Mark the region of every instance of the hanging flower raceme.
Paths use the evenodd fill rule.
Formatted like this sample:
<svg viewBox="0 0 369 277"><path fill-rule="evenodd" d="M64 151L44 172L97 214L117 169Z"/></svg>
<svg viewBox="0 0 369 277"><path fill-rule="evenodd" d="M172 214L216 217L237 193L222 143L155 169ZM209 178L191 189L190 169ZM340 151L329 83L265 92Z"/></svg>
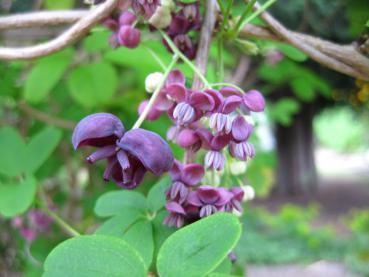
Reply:
<svg viewBox="0 0 369 277"><path fill-rule="evenodd" d="M137 187L141 182L146 172L149 171L159 176L172 168L174 158L170 148L166 142L158 135L150 131L138 128L125 132L122 122L114 115L107 113L98 113L87 116L78 123L73 132L72 141L74 148L77 149L83 146L92 146L100 148L90 155L87 160L90 164L102 159L107 159L107 165L103 177L106 180L112 179L115 183L124 188L131 189Z"/></svg>

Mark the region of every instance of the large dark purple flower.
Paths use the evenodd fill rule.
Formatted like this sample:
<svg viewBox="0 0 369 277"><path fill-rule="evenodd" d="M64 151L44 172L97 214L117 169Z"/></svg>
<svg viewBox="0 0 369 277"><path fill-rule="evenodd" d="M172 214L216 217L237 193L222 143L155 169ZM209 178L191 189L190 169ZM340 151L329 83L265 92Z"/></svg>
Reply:
<svg viewBox="0 0 369 277"><path fill-rule="evenodd" d="M149 171L158 176L172 168L174 158L170 148L166 142L158 135L150 131L142 129L133 129L124 133L124 129L123 125L118 118L113 115L105 113L97 113L86 117L78 123L73 133L72 141L75 149L87 145L98 147L100 148L87 158L88 162L93 163L99 160L106 158L108 162L104 175L105 180L113 179L119 186L129 189L137 187L141 182L146 172Z"/></svg>
<svg viewBox="0 0 369 277"><path fill-rule="evenodd" d="M219 187L219 188L214 187L205 185L200 187L195 191L191 192L188 197L188 204L195 206L200 208L199 215L200 218L208 216L219 211L225 211L225 205L232 199L233 195L227 189Z"/></svg>
<svg viewBox="0 0 369 277"><path fill-rule="evenodd" d="M190 187L192 187L199 183L203 177L205 172L203 166L199 164L183 164L176 160L175 160L172 168L170 172L172 179L172 183L166 193L167 198L177 202L181 204L187 200L188 195L190 191Z"/></svg>

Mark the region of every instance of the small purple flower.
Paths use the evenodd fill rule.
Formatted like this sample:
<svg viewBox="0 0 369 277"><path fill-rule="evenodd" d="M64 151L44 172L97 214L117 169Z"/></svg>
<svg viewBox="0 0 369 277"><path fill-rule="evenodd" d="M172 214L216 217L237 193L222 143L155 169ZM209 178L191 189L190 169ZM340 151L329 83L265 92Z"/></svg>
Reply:
<svg viewBox="0 0 369 277"><path fill-rule="evenodd" d="M210 150L206 153L204 162L205 164L205 168L210 168L219 171L223 169L225 161L225 159L221 151L224 147L228 145L230 141L230 137L229 135L225 135L219 134L214 136L204 131L202 132L198 132L199 135L202 136L202 140L206 142L204 144L203 142L203 147L208 149Z"/></svg>
<svg viewBox="0 0 369 277"><path fill-rule="evenodd" d="M141 38L141 32L137 29L131 26L127 25L124 25L120 27L120 28L117 35L117 39L119 44L127 47L128 48L135 48L139 45Z"/></svg>
<svg viewBox="0 0 369 277"><path fill-rule="evenodd" d="M230 212L234 209L240 212L241 214L243 211L243 207L242 209L241 203L243 199L244 195L244 191L242 188L238 187L234 187L229 190L232 194L232 198L230 199L229 203L226 204L225 210Z"/></svg>
<svg viewBox="0 0 369 277"><path fill-rule="evenodd" d="M241 116L239 115L234 119L232 123L231 132L232 140L236 142L240 142L245 141L249 138L252 132L253 128L253 126L251 124L247 123L245 119Z"/></svg>
<svg viewBox="0 0 369 277"><path fill-rule="evenodd" d="M234 88L230 87L223 87L220 91L220 93L224 96L237 96L242 98L241 108L247 115L250 111L255 112L261 112L264 110L265 106L265 100L263 96L259 91L255 90L251 90L245 93L240 92Z"/></svg>
<svg viewBox="0 0 369 277"><path fill-rule="evenodd" d="M245 141L243 142L238 143L231 141L229 145L229 151L232 157L238 158L239 159L245 161L251 158L255 155L255 151L253 146L252 144Z"/></svg>
<svg viewBox="0 0 369 277"><path fill-rule="evenodd" d="M105 180L113 179L118 185L124 188L131 189L137 187L141 182L146 172L149 171L158 176L172 168L174 157L167 143L158 135L152 132L142 129L136 129L130 130L125 133L123 125L118 118L110 114L104 113L98 113L86 117L79 122L74 130L72 141L75 149L85 145L101 147L87 158L88 162L93 163L98 160L107 158L108 163L104 175Z"/></svg>
<svg viewBox="0 0 369 277"><path fill-rule="evenodd" d="M133 0L132 3L132 7L135 13L138 14L142 15L145 19L149 19L155 12L160 3L160 0Z"/></svg>
<svg viewBox="0 0 369 277"><path fill-rule="evenodd" d="M183 6L182 10L180 11L180 15L184 16L189 24L188 23L188 28L193 30L197 30L200 28L201 24L200 6L200 2L196 2L194 3L186 4L182 4Z"/></svg>
<svg viewBox="0 0 369 277"><path fill-rule="evenodd" d="M128 11L123 11L119 17L119 25L131 25L136 21L137 17L132 13Z"/></svg>
<svg viewBox="0 0 369 277"><path fill-rule="evenodd" d="M25 228L21 228L20 232L23 238L27 240L29 242L31 242L36 239L37 235L37 232L34 230L30 228L24 227Z"/></svg>
<svg viewBox="0 0 369 277"><path fill-rule="evenodd" d="M38 209L30 209L27 215L28 217L28 221L30 225L31 226L36 230L43 231L47 229L51 224L53 221L53 219L44 213L42 210Z"/></svg>
<svg viewBox="0 0 369 277"><path fill-rule="evenodd" d="M169 211L169 215L165 218L163 223L169 226L170 227L174 227L179 228L183 226L184 224L186 213L183 207L179 204L175 202L170 202L165 205L165 206L168 211Z"/></svg>
<svg viewBox="0 0 369 277"><path fill-rule="evenodd" d="M175 160L172 168L170 172L172 179L172 183L166 193L167 198L180 203L180 204L184 203L187 199L188 195L190 191L190 187L192 187L199 183L203 177L205 172L203 166L198 164L183 164L176 160Z"/></svg>
<svg viewBox="0 0 369 277"><path fill-rule="evenodd" d="M208 216L219 211L224 211L226 205L231 199L233 195L228 191L224 188L218 188L210 186L204 185L206 186L200 186L197 190L190 193L188 199L189 204L200 208L199 215L200 218Z"/></svg>

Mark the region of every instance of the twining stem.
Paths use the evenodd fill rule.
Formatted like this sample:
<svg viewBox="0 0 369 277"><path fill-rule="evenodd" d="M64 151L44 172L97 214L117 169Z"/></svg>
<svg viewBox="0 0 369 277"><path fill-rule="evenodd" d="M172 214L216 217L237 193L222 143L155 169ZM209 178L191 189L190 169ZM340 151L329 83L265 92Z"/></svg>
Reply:
<svg viewBox="0 0 369 277"><path fill-rule="evenodd" d="M153 93L146 107L133 126L132 129L139 128L147 116L154 104L160 92L163 87L168 76L170 72L176 63L179 57L180 56L176 53L175 53L170 64L169 64L164 73L163 77Z"/></svg>
<svg viewBox="0 0 369 277"><path fill-rule="evenodd" d="M238 34L240 30L245 23L244 22L246 18L252 10L253 7L257 0L251 0L247 5L245 10L242 14L240 18L238 20L234 29L236 34Z"/></svg>
<svg viewBox="0 0 369 277"><path fill-rule="evenodd" d="M164 63L156 53L150 48L146 46L145 47L145 48L152 56L164 71L165 71L166 67L166 65Z"/></svg>
<svg viewBox="0 0 369 277"><path fill-rule="evenodd" d="M212 87L210 85L206 78L191 61L181 52L170 38L166 33L160 30L159 30L161 34L164 38L173 52L174 53L178 55L192 70L197 74L207 89Z"/></svg>
<svg viewBox="0 0 369 277"><path fill-rule="evenodd" d="M78 236L81 234L77 231L54 212L53 211L49 209L47 201L46 196L43 190L40 187L39 192L40 198L42 202L41 203L41 208L43 211L44 212L54 220L57 225L58 225L64 230L71 236L73 237Z"/></svg>
<svg viewBox="0 0 369 277"><path fill-rule="evenodd" d="M222 82L218 82L220 83L211 83L210 85L213 87L217 87L226 86L231 87L236 89L242 93L244 93L244 90L238 86L230 83Z"/></svg>

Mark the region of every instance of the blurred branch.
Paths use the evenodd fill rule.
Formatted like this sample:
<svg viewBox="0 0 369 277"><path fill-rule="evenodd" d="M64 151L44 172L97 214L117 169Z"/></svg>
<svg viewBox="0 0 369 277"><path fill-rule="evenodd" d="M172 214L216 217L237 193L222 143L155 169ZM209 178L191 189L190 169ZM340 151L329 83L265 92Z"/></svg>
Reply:
<svg viewBox="0 0 369 277"><path fill-rule="evenodd" d="M353 45L341 45L325 40L301 33L291 31L284 27L283 25L267 12L263 12L260 16L263 21L268 25L269 29L247 24L239 34L243 36L251 36L266 39L279 40L291 44L306 54L314 60L334 70L359 79L369 80L369 59L356 50ZM257 2L254 6L257 10L260 6Z"/></svg>
<svg viewBox="0 0 369 277"><path fill-rule="evenodd" d="M241 85L242 81L245 80L246 77L250 68L251 60L251 58L247 56L243 55L240 60L236 68L230 81L230 83L236 84L237 85Z"/></svg>
<svg viewBox="0 0 369 277"><path fill-rule="evenodd" d="M71 27L66 31L56 38L45 43L42 43L34 46L26 47L4 48L0 48L0 59L7 60L20 60L31 59L39 57L45 56L58 51L72 44L84 35L96 24L102 20L110 14L113 10L117 4L118 0L108 0L90 11Z"/></svg>
<svg viewBox="0 0 369 277"><path fill-rule="evenodd" d="M74 11L44 11L28 13L20 14L5 16L0 17L0 30L8 29L13 28L24 28L45 26L49 26L65 24L71 24L76 22L88 14L90 12L87 10L78 10Z"/></svg>
<svg viewBox="0 0 369 277"><path fill-rule="evenodd" d="M19 109L27 114L32 117L38 120L46 123L53 126L65 129L68 129L73 130L76 124L75 122L58 118L50 116L49 114L45 113L33 108L26 103L26 102L23 101L18 104Z"/></svg>
<svg viewBox="0 0 369 277"><path fill-rule="evenodd" d="M196 66L200 73L205 76L206 75L208 60L209 50L211 42L212 36L216 21L217 4L216 0L206 0L206 11L201 29L201 30L196 58ZM192 89L201 89L202 85L202 82L198 75L195 75L193 79Z"/></svg>

